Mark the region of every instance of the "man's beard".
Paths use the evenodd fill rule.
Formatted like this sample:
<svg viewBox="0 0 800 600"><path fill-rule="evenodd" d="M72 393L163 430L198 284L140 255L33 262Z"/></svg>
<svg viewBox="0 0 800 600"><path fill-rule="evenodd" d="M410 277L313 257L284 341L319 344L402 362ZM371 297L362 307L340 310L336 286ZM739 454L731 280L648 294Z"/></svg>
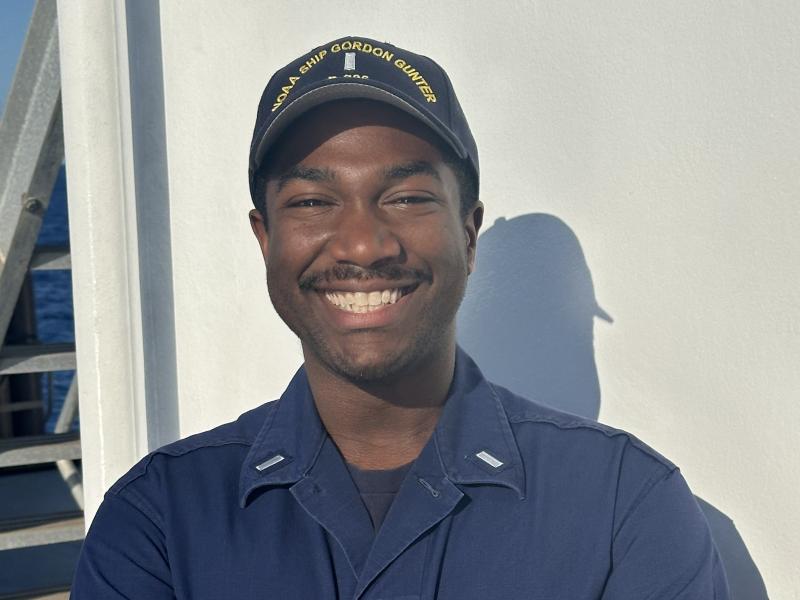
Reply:
<svg viewBox="0 0 800 600"><path fill-rule="evenodd" d="M374 383L387 383L406 374L414 371L417 366L425 362L443 343L447 343L452 335L451 329L454 325L455 313L448 319L439 319L435 326L420 330L419 335L415 336L407 347L395 353L382 355L380 360L374 360L368 365L360 364L351 357L328 344L322 335L315 331L305 331L303 336L295 332L301 340L304 352L310 352L333 373L346 380L358 385Z"/></svg>

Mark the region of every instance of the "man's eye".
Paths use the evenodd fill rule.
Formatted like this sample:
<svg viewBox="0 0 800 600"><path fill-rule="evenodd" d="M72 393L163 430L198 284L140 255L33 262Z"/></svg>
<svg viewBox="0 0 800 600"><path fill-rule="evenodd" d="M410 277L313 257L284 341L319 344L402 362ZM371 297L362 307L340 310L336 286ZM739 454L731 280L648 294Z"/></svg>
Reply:
<svg viewBox="0 0 800 600"><path fill-rule="evenodd" d="M289 205L293 207L308 208L312 208L317 207L326 206L330 203L326 200L315 198L298 199Z"/></svg>
<svg viewBox="0 0 800 600"><path fill-rule="evenodd" d="M392 200L391 202L395 204L405 205L420 204L431 202L434 200L428 197L420 196L404 196Z"/></svg>

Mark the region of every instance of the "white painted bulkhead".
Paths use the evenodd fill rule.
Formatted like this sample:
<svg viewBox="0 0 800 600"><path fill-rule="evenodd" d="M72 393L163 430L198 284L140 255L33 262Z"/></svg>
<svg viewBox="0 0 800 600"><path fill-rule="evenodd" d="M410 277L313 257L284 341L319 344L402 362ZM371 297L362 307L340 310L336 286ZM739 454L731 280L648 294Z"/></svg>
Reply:
<svg viewBox="0 0 800 600"><path fill-rule="evenodd" d="M797 566L800 393L800 177L800 42L800 6L785 0L765 6L720 1L663 3L466 2L446 0L436 3L145 2L60 0L59 17L87 518L91 518L106 488L150 448L215 425L279 394L301 360L299 344L268 305L262 262L248 225L247 154L256 105L267 78L275 69L324 41L352 33L398 44L434 57L448 69L479 145L486 216L478 269L460 319L463 342L502 384L632 432L677 463L711 519L739 598L782 598L800 598ZM566 389L588 394L576 404ZM512 368L522 355L530 369Z"/></svg>

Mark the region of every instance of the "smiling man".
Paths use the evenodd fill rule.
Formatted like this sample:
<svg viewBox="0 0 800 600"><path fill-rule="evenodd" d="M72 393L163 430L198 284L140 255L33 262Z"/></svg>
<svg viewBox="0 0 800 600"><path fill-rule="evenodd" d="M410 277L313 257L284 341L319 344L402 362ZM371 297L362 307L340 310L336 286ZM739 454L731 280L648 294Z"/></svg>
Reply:
<svg viewBox="0 0 800 600"><path fill-rule="evenodd" d="M250 154L251 224L266 265L269 294L276 311L301 341L305 361L281 398L246 413L235 422L162 448L145 458L109 490L87 537L73 588L73 598L317 598L412 599L416 598L727 599L725 578L705 520L676 467L629 434L535 404L485 380L476 365L456 347L455 316L473 267L483 208L478 199L478 159L475 143L446 73L432 60L374 40L345 38L314 49L274 74L261 99Z"/></svg>

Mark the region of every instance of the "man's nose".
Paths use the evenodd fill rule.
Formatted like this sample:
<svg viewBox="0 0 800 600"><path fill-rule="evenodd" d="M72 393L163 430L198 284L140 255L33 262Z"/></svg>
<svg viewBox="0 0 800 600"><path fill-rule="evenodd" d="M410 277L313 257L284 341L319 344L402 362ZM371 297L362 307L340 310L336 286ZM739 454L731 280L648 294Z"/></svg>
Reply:
<svg viewBox="0 0 800 600"><path fill-rule="evenodd" d="M332 256L337 262L355 264L363 267L367 267L390 259L395 260L401 256L403 252L402 244L384 216L380 214L380 209L372 205L366 206L362 205L346 211L338 221L329 246Z"/></svg>

